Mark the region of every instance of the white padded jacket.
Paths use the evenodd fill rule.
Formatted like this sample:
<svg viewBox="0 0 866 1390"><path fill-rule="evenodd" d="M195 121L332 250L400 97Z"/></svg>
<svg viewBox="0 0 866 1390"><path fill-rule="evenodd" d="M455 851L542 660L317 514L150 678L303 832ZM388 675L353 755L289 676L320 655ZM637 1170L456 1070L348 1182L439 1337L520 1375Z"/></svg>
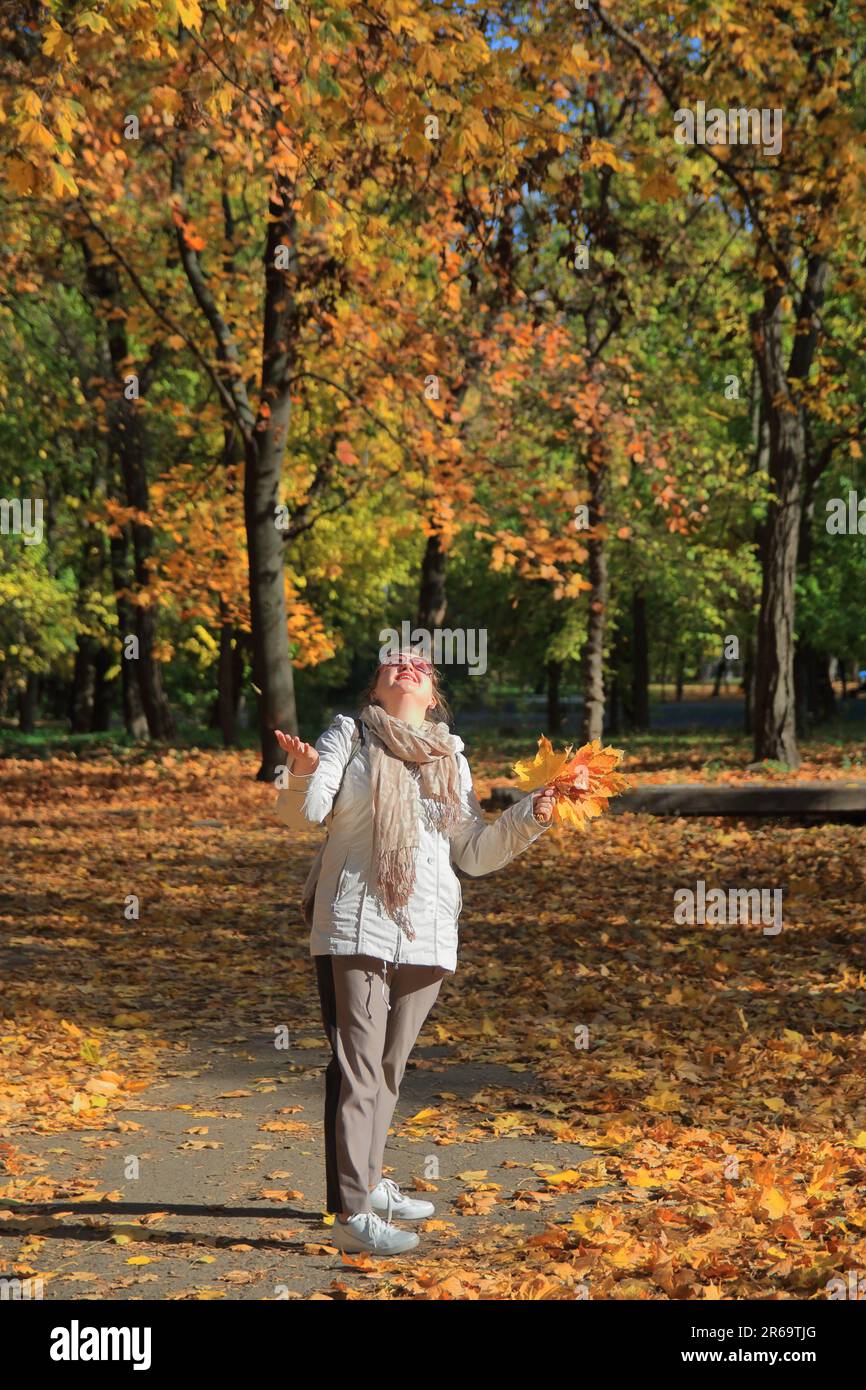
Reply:
<svg viewBox="0 0 866 1390"><path fill-rule="evenodd" d="M420 824L415 886L407 908L417 937L410 941L377 901L372 876L372 820L369 757L363 740L352 758L354 719L339 714L315 744L320 760L313 774L289 774L288 791L306 787L301 810L303 821L316 826L333 810L317 888L309 954L363 954L388 962L438 966L453 972L456 968L459 914L462 906L461 886L452 864L471 876L484 875L504 866L549 828L535 819L531 795L510 807L493 823L486 822L473 788L470 770L458 738L462 818L450 839L429 824L417 777L415 793Z"/></svg>

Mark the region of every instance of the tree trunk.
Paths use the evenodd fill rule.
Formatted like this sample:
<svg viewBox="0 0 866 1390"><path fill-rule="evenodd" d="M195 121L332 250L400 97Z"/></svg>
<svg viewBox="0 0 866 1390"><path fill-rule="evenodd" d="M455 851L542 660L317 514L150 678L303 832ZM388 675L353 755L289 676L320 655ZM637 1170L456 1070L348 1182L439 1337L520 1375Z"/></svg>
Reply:
<svg viewBox="0 0 866 1390"><path fill-rule="evenodd" d="M811 723L809 707L809 654L803 641L798 641L795 646L794 659L794 680L796 731L798 738L806 738L811 730Z"/></svg>
<svg viewBox="0 0 866 1390"><path fill-rule="evenodd" d="M831 718L835 712L835 695L829 677L829 656L814 647L807 633L801 632L797 642L794 668L798 734L806 734L816 724ZM800 576L807 577L812 570L815 497L820 479L832 456L832 448L825 448L819 457L814 456L809 414L804 412L806 451L806 464L798 548L798 571Z"/></svg>
<svg viewBox="0 0 866 1390"><path fill-rule="evenodd" d="M124 724L127 734L135 740L145 740L148 735L148 726L141 703L138 681L134 661L124 654L125 638L135 632L135 618L129 596L128 554L129 544L128 528L124 527L110 541L111 568L121 645L120 657L122 700Z"/></svg>
<svg viewBox="0 0 866 1390"><path fill-rule="evenodd" d="M632 639L632 706L635 731L648 732L650 727L649 706L649 660L646 601L643 591L634 589L632 601L633 632Z"/></svg>
<svg viewBox="0 0 866 1390"><path fill-rule="evenodd" d="M141 702L151 738L168 740L174 736L175 726L163 687L161 665L155 655L158 610L156 603L135 604L136 631L139 647L135 668L137 672ZM121 408L120 459L127 501L141 515L146 515L149 508L149 492L140 419L135 411ZM152 588L151 559L153 547L153 527L133 519L131 527L136 588L141 596ZM123 401L124 407L135 403Z"/></svg>
<svg viewBox="0 0 866 1390"><path fill-rule="evenodd" d="M244 689L245 661L249 639L249 634L236 632L236 636L233 654L233 696L235 721L237 722Z"/></svg>
<svg viewBox="0 0 866 1390"><path fill-rule="evenodd" d="M112 263L96 260L85 239L82 243L88 287L101 303L105 316L105 337L106 375L115 379L117 395L109 404L109 437L113 464L118 467L123 483L125 505L136 509L137 517L129 524L133 545L135 583L140 595L148 597L148 602L131 605L126 614L135 618L134 634L138 639L138 656L134 658L141 702L150 734L153 738L171 738L174 733L174 725L162 684L161 668L155 657L157 606L152 600L152 577L150 563L153 546L153 528L143 520L149 509L149 492L144 447L144 433L136 399L127 399L125 379L133 371L118 273ZM139 395L143 395L148 383L148 373L137 372ZM122 630L121 637L130 636L130 629Z"/></svg>
<svg viewBox="0 0 866 1390"><path fill-rule="evenodd" d="M69 712L70 730L73 734L87 733L91 731L92 724L95 681L95 668L94 664L96 645L94 638L81 633L78 637L69 702Z"/></svg>
<svg viewBox="0 0 866 1390"><path fill-rule="evenodd" d="M682 702L684 690L685 664L685 655L681 648L677 653L676 666L676 688L675 697L677 703Z"/></svg>
<svg viewBox="0 0 866 1390"><path fill-rule="evenodd" d="M96 686L96 664L100 648L99 640L92 632L85 630L78 635L69 709L70 727L73 733L91 732L93 725L93 705ZM76 606L78 616L86 630L92 620L88 610L92 594L103 587L105 562L103 534L89 521L84 529L76 572L77 587ZM104 474L101 460L98 455L90 471L89 490L93 498L101 495L104 484Z"/></svg>
<svg viewBox="0 0 866 1390"><path fill-rule="evenodd" d="M41 707L45 718L52 720L61 720L69 717L69 681L55 674L46 673L41 677L40 688Z"/></svg>
<svg viewBox="0 0 866 1390"><path fill-rule="evenodd" d="M800 529L803 472L806 454L805 424L801 404L792 388L792 381L802 382L808 375L817 342L816 312L823 302L828 267L820 256L809 257L805 285L797 315L798 323L809 327L795 336L787 373L783 364L782 315L783 286L775 284L765 290L763 307L753 318L753 346L761 380L764 412L769 428L770 452L769 472L772 494L762 544L762 591L758 626L755 707L755 760L773 758L797 768L801 761L796 740L796 708L794 678L795 583Z"/></svg>
<svg viewBox="0 0 866 1390"><path fill-rule="evenodd" d="M18 723L19 731L26 734L33 733L35 729L41 681L39 675L31 672L27 677L26 687L19 693L18 702Z"/></svg>
<svg viewBox="0 0 866 1390"><path fill-rule="evenodd" d="M259 725L262 754L257 780L273 780L281 756L274 732L276 728L295 735L298 731L292 668L288 651L287 617L282 539L274 524L280 482L282 450L275 447L272 436L251 447L245 475L245 514L248 554L253 656L253 678L258 694Z"/></svg>
<svg viewBox="0 0 866 1390"><path fill-rule="evenodd" d="M763 405L761 379L757 364L753 361L750 386L752 451L750 458L750 473L768 474L769 470L770 454L769 429ZM743 669L744 715L743 733L754 739L755 679L755 638L751 635L747 638ZM758 553L762 551L764 528L762 522L754 521L754 542Z"/></svg>
<svg viewBox="0 0 866 1390"><path fill-rule="evenodd" d="M793 439L783 443L774 451L776 499L770 503L763 569L761 604L758 626L758 653L756 679L755 738L755 760L775 759L795 768L801 761L796 741L795 696L793 664L794 590L797 539L798 483L796 443Z"/></svg>
<svg viewBox="0 0 866 1390"><path fill-rule="evenodd" d="M438 533L434 533L428 536L422 561L416 626L431 633L444 625L447 605L446 584L446 553L443 548Z"/></svg>
<svg viewBox="0 0 866 1390"><path fill-rule="evenodd" d="M107 679L107 673L112 663L112 653L107 647L99 646L95 654L94 669L95 680L91 729L95 732L107 732L110 728L115 682Z"/></svg>
<svg viewBox="0 0 866 1390"><path fill-rule="evenodd" d="M634 708L634 689L632 655L632 636L624 621L620 620L613 637L610 658L610 672L607 688L609 706L607 732L612 735L633 730L635 721Z"/></svg>
<svg viewBox="0 0 866 1390"><path fill-rule="evenodd" d="M292 183L282 175L276 177L269 203L269 220L264 254L265 292L260 409L255 428L245 440L244 508L248 551L254 682L257 688L262 759L257 779L271 781L282 758L274 732L276 728L295 735L298 730L292 663L289 657L283 542L275 523L291 405L291 377L297 342L297 306L292 286L298 281ZM291 263L288 272L277 267L278 247L288 248Z"/></svg>
<svg viewBox="0 0 866 1390"><path fill-rule="evenodd" d="M598 534L597 528L604 523L606 480L606 468L601 453L603 440L596 434L591 442L588 474L589 490L588 517L590 530L587 542L589 591L588 596L587 635L583 651L583 691L584 701L581 738L583 743L602 738L604 725L605 696L604 691L604 649L606 630L609 580L606 537Z"/></svg>
<svg viewBox="0 0 866 1390"><path fill-rule="evenodd" d="M546 662L547 684L547 723L550 736L560 732L562 721L560 692L563 664L562 660L550 659Z"/></svg>
<svg viewBox="0 0 866 1390"><path fill-rule="evenodd" d="M234 746L236 739L236 665L233 644L234 627L230 621L223 621L220 630L220 647L218 669L218 711L224 746Z"/></svg>
<svg viewBox="0 0 866 1390"><path fill-rule="evenodd" d="M215 725L221 729L224 747L236 745L238 704L241 695L244 665L241 633L235 628L225 598L220 596L220 646L218 666L217 698L215 704ZM224 421L223 446L223 463L225 470L225 488L228 496L233 496L237 490L237 478L241 471L244 458L243 443L236 420L227 417ZM235 226L228 195L224 192L223 203L227 245L232 245ZM225 274L232 274L235 267L229 258L225 266Z"/></svg>
<svg viewBox="0 0 866 1390"><path fill-rule="evenodd" d="M798 734L807 735L814 725L831 719L836 711L836 698L829 677L829 659L826 654L815 649L807 639L801 636L797 644L795 655L795 681Z"/></svg>
<svg viewBox="0 0 866 1390"><path fill-rule="evenodd" d="M832 719L837 713L836 697L830 677L830 657L825 653L816 653L811 687L812 695L811 711L813 720L818 724Z"/></svg>
<svg viewBox="0 0 866 1390"><path fill-rule="evenodd" d="M620 693L621 723L624 730L632 732L635 728L633 650L633 636L630 626L621 623L618 629L612 657L615 668L616 683Z"/></svg>
<svg viewBox="0 0 866 1390"><path fill-rule="evenodd" d="M748 736L752 736L754 732L753 721L754 699L754 643L750 636L746 644L743 665L742 685L744 696L744 733Z"/></svg>

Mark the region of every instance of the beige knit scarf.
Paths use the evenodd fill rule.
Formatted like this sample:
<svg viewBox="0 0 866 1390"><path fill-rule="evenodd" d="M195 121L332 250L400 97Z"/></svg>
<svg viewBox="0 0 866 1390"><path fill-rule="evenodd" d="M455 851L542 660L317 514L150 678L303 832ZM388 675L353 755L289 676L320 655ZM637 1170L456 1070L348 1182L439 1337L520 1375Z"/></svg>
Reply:
<svg viewBox="0 0 866 1390"><path fill-rule="evenodd" d="M390 716L380 705L366 705L359 716L371 736L367 739L371 778L373 826L373 862L376 870L377 896L388 915L396 921L410 941L416 937L406 908L414 887L416 859L420 841L420 820L415 782L410 767L415 764L420 774L420 796L428 803L425 809L435 828L450 836L460 817L461 796L457 752L459 740L449 733L445 723L426 721L418 728Z"/></svg>

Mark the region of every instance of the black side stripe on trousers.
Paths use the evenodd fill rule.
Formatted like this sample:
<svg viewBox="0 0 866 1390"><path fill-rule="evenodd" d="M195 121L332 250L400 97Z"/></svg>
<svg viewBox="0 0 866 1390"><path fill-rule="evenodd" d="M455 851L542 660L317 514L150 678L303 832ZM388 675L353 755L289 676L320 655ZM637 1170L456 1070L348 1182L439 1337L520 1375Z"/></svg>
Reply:
<svg viewBox="0 0 866 1390"><path fill-rule="evenodd" d="M338 1058L337 1047L337 1021L336 998L332 959L330 955L314 955L323 1024L332 1054L325 1073L324 1133L326 1177L326 1201L328 1213L338 1213L343 1210L338 1171L336 1137L336 1123L343 1077Z"/></svg>

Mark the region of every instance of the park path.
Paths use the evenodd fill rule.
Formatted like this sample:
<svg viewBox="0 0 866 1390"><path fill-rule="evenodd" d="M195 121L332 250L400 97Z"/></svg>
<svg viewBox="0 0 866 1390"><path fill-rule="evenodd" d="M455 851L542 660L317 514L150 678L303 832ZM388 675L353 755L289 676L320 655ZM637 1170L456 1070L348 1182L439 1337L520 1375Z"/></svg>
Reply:
<svg viewBox="0 0 866 1390"><path fill-rule="evenodd" d="M483 1240L488 1260L571 1216L577 1204L592 1202L594 1192L558 1194L538 1178L540 1168L561 1172L594 1157L586 1148L515 1132L441 1144L441 1100L496 1115L496 1106L511 1119L535 1104L537 1077L496 1063L447 1063L448 1047L418 1045L407 1070L386 1160L405 1189L438 1164L439 1177L426 1188L437 1209L433 1230L419 1229L423 1243L403 1260L363 1260L356 1269L329 1245L323 1210L322 1072L327 1059L325 1041L276 1053L271 1040L253 1036L207 1045L198 1039L182 1064L114 1113L105 1129L64 1134L17 1134L14 1141L29 1178L52 1195L47 1199L0 1206L0 1268L3 1274L50 1273L42 1285L45 1299L283 1298L338 1297L409 1274L419 1262L435 1267L437 1255ZM432 1109L436 1114L409 1124L411 1118Z"/></svg>

